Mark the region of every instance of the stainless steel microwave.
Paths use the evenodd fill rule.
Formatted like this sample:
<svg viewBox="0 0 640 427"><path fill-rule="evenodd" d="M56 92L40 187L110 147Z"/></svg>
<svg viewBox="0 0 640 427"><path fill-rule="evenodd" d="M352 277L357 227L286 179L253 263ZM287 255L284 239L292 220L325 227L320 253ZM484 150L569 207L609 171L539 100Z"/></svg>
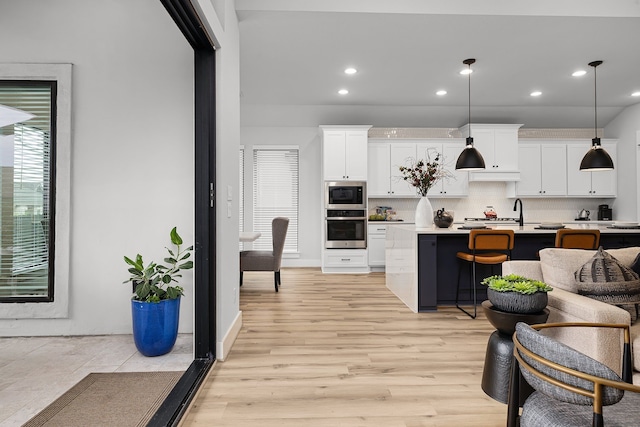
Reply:
<svg viewBox="0 0 640 427"><path fill-rule="evenodd" d="M325 181L325 209L366 209L367 198L366 193L366 182L362 181Z"/></svg>

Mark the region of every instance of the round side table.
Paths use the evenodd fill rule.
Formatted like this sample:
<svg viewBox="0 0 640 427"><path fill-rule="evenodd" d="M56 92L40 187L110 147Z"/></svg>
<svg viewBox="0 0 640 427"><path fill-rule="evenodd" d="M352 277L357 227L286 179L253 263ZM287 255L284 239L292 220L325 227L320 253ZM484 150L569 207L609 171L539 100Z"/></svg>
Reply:
<svg viewBox="0 0 640 427"><path fill-rule="evenodd" d="M546 323L550 311L546 308L538 313L529 314L509 313L498 310L487 300L481 303L485 314L489 321L497 330L493 332L489 339L487 347L481 385L484 392L495 400L506 404L508 399L514 345L512 339L516 324L521 321L530 324ZM520 385L520 395L519 400L521 406L533 390L523 379Z"/></svg>

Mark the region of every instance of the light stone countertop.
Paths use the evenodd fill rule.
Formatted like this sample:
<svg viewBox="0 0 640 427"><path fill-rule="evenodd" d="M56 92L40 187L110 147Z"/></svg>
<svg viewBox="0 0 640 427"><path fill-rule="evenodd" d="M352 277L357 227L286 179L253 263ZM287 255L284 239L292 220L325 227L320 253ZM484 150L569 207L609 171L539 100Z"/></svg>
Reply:
<svg viewBox="0 0 640 427"><path fill-rule="evenodd" d="M599 222L591 221L588 223L582 222L564 223L564 228L573 229L599 229L601 233L606 234L614 233L635 234L640 234L640 228L616 228L612 226L614 222ZM544 229L540 228L540 223L526 223L521 227L516 224L507 224L497 225L493 223L487 225L487 229L495 229L502 230L511 229L517 234L553 234L558 230L551 228ZM433 226L425 228L416 228L414 224L405 224L401 225L396 223L395 227L401 227L410 230L414 230L418 234L468 234L471 229L462 229L462 223L454 223L450 228L440 228Z"/></svg>

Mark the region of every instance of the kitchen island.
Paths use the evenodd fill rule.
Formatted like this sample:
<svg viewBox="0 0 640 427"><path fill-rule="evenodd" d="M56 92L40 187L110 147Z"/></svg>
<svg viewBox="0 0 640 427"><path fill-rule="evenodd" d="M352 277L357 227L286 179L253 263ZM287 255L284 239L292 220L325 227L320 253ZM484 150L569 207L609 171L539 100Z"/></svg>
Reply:
<svg viewBox="0 0 640 427"><path fill-rule="evenodd" d="M449 228L417 228L413 225L398 225L388 227L385 244L386 286L414 312L436 311L438 305L454 305L459 263L455 253L468 250L469 229L460 229L461 224L455 224ZM515 245L511 259L530 260L538 259L537 254L540 249L554 246L556 230L550 229L538 229L539 224L526 224L521 227L517 225L501 225L488 227L498 229L512 229L515 233ZM635 246L640 246L640 229L611 228L609 224L567 224L567 228L584 229L599 229L601 233L600 245L607 249ZM487 266L478 266L479 278L492 274ZM468 284L467 271L463 271L461 280ZM498 266L494 274L501 274ZM470 304L471 300L460 303ZM482 268L488 268L484 273Z"/></svg>

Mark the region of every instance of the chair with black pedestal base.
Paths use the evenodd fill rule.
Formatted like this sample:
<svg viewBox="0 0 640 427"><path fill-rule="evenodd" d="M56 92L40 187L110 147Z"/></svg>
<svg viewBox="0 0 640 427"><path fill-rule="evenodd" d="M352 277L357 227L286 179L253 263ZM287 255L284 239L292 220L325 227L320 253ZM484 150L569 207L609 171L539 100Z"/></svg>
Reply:
<svg viewBox="0 0 640 427"><path fill-rule="evenodd" d="M472 253L462 252L458 252L456 255L460 262L458 274L456 293L456 307L472 318L476 319L477 313L477 287L478 283L476 275L476 265L478 264L494 266L501 264L511 258L511 252L514 247L514 238L515 234L513 230L480 229L470 230L468 246ZM460 306L459 301L461 271L464 263L468 263L469 267L470 283L470 288L473 294L473 315Z"/></svg>
<svg viewBox="0 0 640 427"><path fill-rule="evenodd" d="M560 229L556 231L555 248L580 249L599 249L600 231L596 229Z"/></svg>
<svg viewBox="0 0 640 427"><path fill-rule="evenodd" d="M630 335L629 325L621 324L575 323L560 323L542 324L530 326L524 323L517 323L514 338L514 360L512 376L512 393L517 394L519 384L518 368L523 378L536 390L524 403L518 424L517 404L510 394L507 425L526 427L582 427L590 425L600 427L605 425L618 426L638 426L640 422L640 386L631 384L632 370ZM624 345L622 379L607 366L566 345L540 333L540 329L560 327L598 327L616 329L623 331Z"/></svg>
<svg viewBox="0 0 640 427"><path fill-rule="evenodd" d="M249 250L240 252L240 286L242 286L244 271L274 271L274 283L276 293L281 284L280 271L282 256L289 222L289 218L277 217L272 220L272 241L273 251L259 250Z"/></svg>

